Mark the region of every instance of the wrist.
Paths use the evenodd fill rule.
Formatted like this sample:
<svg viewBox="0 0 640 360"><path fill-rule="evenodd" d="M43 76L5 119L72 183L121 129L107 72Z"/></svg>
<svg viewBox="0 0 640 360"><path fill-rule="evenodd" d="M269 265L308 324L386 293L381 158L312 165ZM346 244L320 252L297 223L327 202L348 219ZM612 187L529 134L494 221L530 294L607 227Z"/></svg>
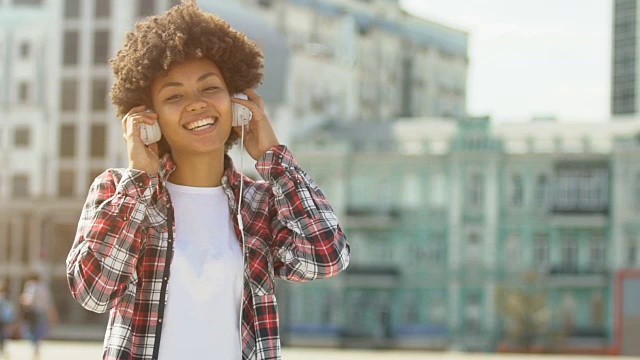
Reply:
<svg viewBox="0 0 640 360"><path fill-rule="evenodd" d="M146 173L151 176L153 176L157 175L158 169L158 167L148 166L142 166L130 161L129 164L129 169L141 171Z"/></svg>

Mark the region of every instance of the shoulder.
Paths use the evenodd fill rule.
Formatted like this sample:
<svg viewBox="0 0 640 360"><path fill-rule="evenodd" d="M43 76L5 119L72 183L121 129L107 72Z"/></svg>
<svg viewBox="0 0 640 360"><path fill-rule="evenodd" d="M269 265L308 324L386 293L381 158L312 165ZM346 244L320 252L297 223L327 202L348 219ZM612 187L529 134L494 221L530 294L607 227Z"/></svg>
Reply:
<svg viewBox="0 0 640 360"><path fill-rule="evenodd" d="M108 168L95 178L93 184L94 186L99 185L103 186L107 184L112 184L113 186L117 186L125 175L131 169L123 168Z"/></svg>

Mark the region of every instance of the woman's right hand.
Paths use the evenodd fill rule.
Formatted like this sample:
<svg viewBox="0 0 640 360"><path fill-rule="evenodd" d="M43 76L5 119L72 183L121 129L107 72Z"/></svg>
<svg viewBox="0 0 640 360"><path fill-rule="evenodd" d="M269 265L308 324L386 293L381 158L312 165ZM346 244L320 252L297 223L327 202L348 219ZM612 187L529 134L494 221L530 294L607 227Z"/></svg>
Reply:
<svg viewBox="0 0 640 360"><path fill-rule="evenodd" d="M152 112L145 111L146 106L139 106L131 109L122 119L123 137L127 143L129 163L129 168L144 171L153 176L157 174L159 170L158 144L156 143L146 146L143 142L140 136L140 131L139 124L144 123L152 125L157 121L157 114Z"/></svg>

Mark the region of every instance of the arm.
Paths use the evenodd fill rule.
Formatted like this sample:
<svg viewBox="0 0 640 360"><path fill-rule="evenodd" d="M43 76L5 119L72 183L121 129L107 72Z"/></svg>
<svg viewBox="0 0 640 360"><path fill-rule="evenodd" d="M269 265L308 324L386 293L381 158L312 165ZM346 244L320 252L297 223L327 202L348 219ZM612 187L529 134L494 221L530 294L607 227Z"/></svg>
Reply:
<svg viewBox="0 0 640 360"><path fill-rule="evenodd" d="M141 225L151 195L157 181L157 177L151 177L144 172L130 169L125 171L119 182L114 178L114 174L108 171L99 176L92 184L80 218L74 242L66 261L67 267L67 279L72 295L84 308L96 312L105 312L117 305L122 296L127 293L135 294L137 281L136 266L143 242L143 229Z"/></svg>
<svg viewBox="0 0 640 360"><path fill-rule="evenodd" d="M273 243L271 247L271 254L274 261L275 275L288 281L306 281L334 276L348 266L350 255L349 245L333 211L325 196L305 172L300 169L292 155L284 145L276 145L266 152L255 166L262 177L272 185L272 193L270 197L270 206L273 214L272 223Z"/></svg>

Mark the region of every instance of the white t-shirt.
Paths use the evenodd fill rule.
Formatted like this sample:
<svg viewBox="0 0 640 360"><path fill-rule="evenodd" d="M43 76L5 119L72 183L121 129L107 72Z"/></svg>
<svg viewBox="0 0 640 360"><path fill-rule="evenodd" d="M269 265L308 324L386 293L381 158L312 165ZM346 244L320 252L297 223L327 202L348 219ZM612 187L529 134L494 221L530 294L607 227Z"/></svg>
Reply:
<svg viewBox="0 0 640 360"><path fill-rule="evenodd" d="M176 227L175 249L168 286L168 300L165 310L159 356L161 360L213 358L217 359L241 359L240 322L240 310L242 294L243 274L242 250L234 231L228 204L228 198L222 187L192 187L166 183L174 207Z"/></svg>

